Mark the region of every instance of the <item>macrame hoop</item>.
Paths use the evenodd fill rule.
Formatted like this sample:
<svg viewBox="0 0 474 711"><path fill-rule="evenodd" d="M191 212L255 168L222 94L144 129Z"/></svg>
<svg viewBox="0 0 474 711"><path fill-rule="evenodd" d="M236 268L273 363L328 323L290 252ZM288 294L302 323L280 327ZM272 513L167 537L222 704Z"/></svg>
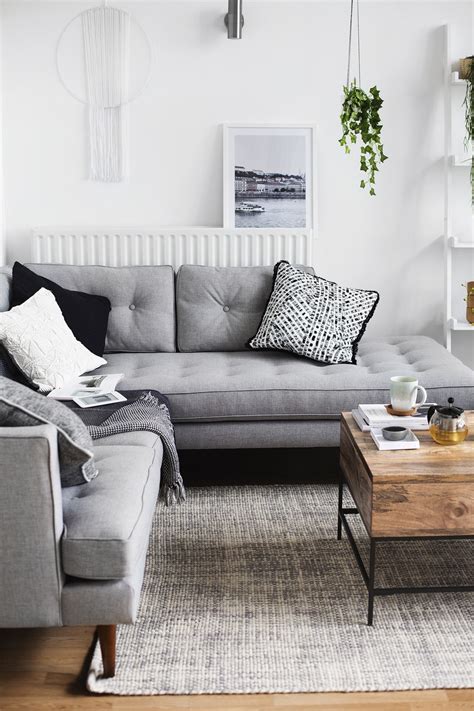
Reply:
<svg viewBox="0 0 474 711"><path fill-rule="evenodd" d="M151 42L146 32L130 13L120 8L120 10L128 15L131 23L137 28L144 39L148 52L148 63L143 83L135 93L126 100L119 103L106 106L99 106L99 108L108 109L117 108L120 106L125 106L131 103L141 96L148 84L151 76L153 59L153 54ZM97 8L106 7L110 7L106 1L103 4L83 10L72 18L63 29L57 41L55 63L58 77L62 85L69 95L76 100L86 106L90 106L90 102L78 95L68 86L61 69L59 54L61 44L66 33L70 27L84 15Z"/></svg>

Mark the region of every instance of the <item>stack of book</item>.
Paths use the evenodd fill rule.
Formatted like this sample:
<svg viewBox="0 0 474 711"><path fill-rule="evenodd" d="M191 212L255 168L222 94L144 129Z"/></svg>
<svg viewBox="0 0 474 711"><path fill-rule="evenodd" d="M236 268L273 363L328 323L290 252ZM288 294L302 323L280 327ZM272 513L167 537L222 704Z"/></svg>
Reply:
<svg viewBox="0 0 474 711"><path fill-rule="evenodd" d="M388 413L386 409L385 405L363 404L359 405L357 409L352 410L353 419L362 431L366 431L370 433L375 444L379 450L387 450L416 449L420 447L420 442L411 430L428 430L429 426L427 416L427 412L431 402L419 408L416 414L409 416L395 416ZM382 429L391 426L404 427L409 430L407 437L403 440L395 441L386 440L383 436Z"/></svg>
<svg viewBox="0 0 474 711"><path fill-rule="evenodd" d="M427 411L431 403L419 408L415 415L407 416L398 416L390 415L387 411L385 405L371 404L360 404L357 409L352 410L352 415L354 420L362 431L369 431L372 429L380 429L391 426L401 426L413 430L428 430Z"/></svg>

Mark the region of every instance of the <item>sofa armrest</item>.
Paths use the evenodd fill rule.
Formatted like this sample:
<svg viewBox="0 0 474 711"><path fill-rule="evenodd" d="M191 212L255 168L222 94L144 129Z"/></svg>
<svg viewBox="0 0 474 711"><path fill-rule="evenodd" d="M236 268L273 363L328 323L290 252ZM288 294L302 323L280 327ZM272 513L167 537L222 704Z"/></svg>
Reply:
<svg viewBox="0 0 474 711"><path fill-rule="evenodd" d="M30 427L0 427L0 627L61 626L61 594L63 583L60 561L60 540L63 528L61 484L58 455L57 432L53 425L47 424Z"/></svg>

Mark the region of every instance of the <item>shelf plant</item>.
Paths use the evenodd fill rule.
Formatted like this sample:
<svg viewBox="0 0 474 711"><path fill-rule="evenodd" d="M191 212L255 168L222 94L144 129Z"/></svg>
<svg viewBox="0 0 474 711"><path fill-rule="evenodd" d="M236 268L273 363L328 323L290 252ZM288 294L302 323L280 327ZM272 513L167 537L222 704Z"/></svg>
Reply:
<svg viewBox="0 0 474 711"><path fill-rule="evenodd" d="M472 155L471 160L471 199L473 207L474 205L474 87L474 57L472 56L461 60L460 65L460 77L466 80L466 92L463 104L465 111L465 135L464 144L466 151L470 151Z"/></svg>

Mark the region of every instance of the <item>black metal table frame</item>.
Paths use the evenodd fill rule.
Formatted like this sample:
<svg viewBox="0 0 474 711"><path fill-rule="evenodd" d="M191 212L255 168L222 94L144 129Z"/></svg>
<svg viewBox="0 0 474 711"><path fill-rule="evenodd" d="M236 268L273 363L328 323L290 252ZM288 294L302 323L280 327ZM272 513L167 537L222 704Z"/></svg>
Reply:
<svg viewBox="0 0 474 711"><path fill-rule="evenodd" d="M359 510L355 507L343 508L343 495L345 480L341 470L339 482L337 540L342 538L342 526L346 533L357 563L368 591L368 612L367 625L372 626L373 622L374 600L375 596L384 596L396 594L415 593L460 592L469 592L474 591L474 585L458 586L422 586L412 587L408 586L402 587L375 587L376 559L376 547L379 542L395 542L429 540L457 540L464 539L473 540L474 536L470 535L426 536L415 536L373 537L368 533L370 543L369 556L369 570L367 570L348 522L346 515L360 515Z"/></svg>

